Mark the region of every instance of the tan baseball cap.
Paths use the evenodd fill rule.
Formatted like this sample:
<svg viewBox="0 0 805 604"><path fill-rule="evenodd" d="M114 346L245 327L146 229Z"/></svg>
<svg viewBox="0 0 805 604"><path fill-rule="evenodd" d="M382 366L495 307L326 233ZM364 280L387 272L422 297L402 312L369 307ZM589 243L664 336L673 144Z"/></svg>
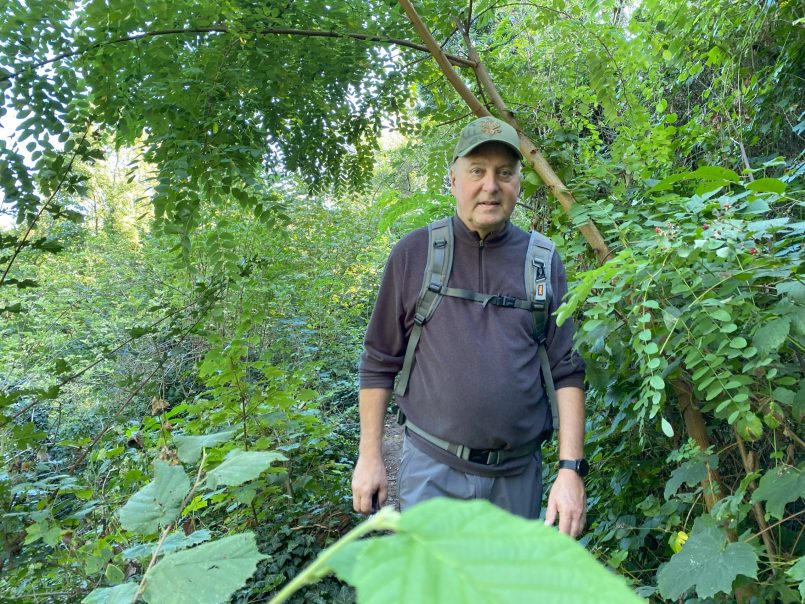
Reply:
<svg viewBox="0 0 805 604"><path fill-rule="evenodd" d="M453 154L453 161L468 154L482 144L490 142L498 142L509 147L514 151L518 158L523 159L519 147L519 138L517 132L512 126L501 120L490 116L476 119L465 127L461 132Z"/></svg>

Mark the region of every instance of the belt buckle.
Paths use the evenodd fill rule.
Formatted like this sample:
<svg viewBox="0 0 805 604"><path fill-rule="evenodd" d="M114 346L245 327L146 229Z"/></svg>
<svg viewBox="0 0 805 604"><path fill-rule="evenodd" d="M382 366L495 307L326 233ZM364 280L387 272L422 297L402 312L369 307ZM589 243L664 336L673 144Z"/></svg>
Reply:
<svg viewBox="0 0 805 604"><path fill-rule="evenodd" d="M486 465L493 465L497 464L498 453L496 450L482 449L471 449L468 458L469 461Z"/></svg>

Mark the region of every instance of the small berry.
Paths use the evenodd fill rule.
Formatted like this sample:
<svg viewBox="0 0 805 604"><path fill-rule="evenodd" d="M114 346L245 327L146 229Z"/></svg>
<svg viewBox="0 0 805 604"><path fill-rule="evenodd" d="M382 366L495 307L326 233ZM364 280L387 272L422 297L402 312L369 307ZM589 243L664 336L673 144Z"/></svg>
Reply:
<svg viewBox="0 0 805 604"><path fill-rule="evenodd" d="M710 228L710 225L706 223L705 222L702 226L703 230L706 230Z"/></svg>
<svg viewBox="0 0 805 604"><path fill-rule="evenodd" d="M659 227L655 227L655 232L658 233L662 233L662 229Z"/></svg>
<svg viewBox="0 0 805 604"><path fill-rule="evenodd" d="M729 203L727 203L723 205L723 207L725 210L730 208L731 207Z"/></svg>
<svg viewBox="0 0 805 604"><path fill-rule="evenodd" d="M752 255L758 254L758 252L757 248L752 247L749 251L750 254L754 254Z"/></svg>

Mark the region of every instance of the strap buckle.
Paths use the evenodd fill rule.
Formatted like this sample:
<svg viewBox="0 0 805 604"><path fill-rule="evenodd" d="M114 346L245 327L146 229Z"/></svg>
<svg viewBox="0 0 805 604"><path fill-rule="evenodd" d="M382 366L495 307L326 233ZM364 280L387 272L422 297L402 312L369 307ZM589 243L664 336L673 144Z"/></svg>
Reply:
<svg viewBox="0 0 805 604"><path fill-rule="evenodd" d="M532 265L536 268L535 276L535 280L545 280L546 278L545 266L543 260L536 258L532 258Z"/></svg>
<svg viewBox="0 0 805 604"><path fill-rule="evenodd" d="M489 301L493 304L500 307L509 308L513 308L516 306L516 302L517 298L507 295L499 294L496 296L492 296Z"/></svg>

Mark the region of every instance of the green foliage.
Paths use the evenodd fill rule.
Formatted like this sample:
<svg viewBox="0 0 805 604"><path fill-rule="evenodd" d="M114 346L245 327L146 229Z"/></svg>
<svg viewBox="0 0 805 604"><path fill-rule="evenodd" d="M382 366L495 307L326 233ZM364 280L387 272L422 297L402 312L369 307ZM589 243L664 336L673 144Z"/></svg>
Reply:
<svg viewBox="0 0 805 604"><path fill-rule="evenodd" d="M172 466L161 460L155 460L155 480L133 495L121 509L119 513L121 524L124 529L146 535L153 534L161 527L165 527L173 522L181 509L181 504L191 487L190 482L182 467L178 466Z"/></svg>
<svg viewBox="0 0 805 604"><path fill-rule="evenodd" d="M711 520L702 517L695 520L693 530L682 551L674 555L671 559L658 573L658 587L662 596L675 601L689 589L694 588L699 597L704 598L712 597L719 592L731 593L733 583L737 575L757 578L758 556L750 545L743 543L730 543L725 532Z"/></svg>
<svg viewBox="0 0 805 604"><path fill-rule="evenodd" d="M180 434L174 435L173 440L177 447L177 454L180 460L185 463L194 463L198 461L201 456L203 449L227 442L233 438L235 434L235 430L229 430L211 434L197 435L186 435Z"/></svg>
<svg viewBox="0 0 805 604"><path fill-rule="evenodd" d="M266 558L257 549L254 535L249 533L235 535L186 550L166 555L160 562L147 572L144 578L146 586L142 597L148 603L163 602L212 604L226 601L253 574L258 562Z"/></svg>
<svg viewBox="0 0 805 604"><path fill-rule="evenodd" d="M207 474L207 482L210 488L215 489L220 485L231 486L236 486L256 478L272 463L276 461L288 461L285 456L276 452L244 451L233 449L228 453L223 462Z"/></svg>
<svg viewBox="0 0 805 604"><path fill-rule="evenodd" d="M805 598L805 558L800 558L787 572L788 575L792 577L795 581L799 581L799 591L803 598Z"/></svg>
<svg viewBox="0 0 805 604"><path fill-rule="evenodd" d="M390 44L343 38L277 35L276 28L417 38L396 3L368 2L89 2L6 3L0 11L0 116L16 130L0 147L0 189L19 226L0 232L0 590L9 597L80 601L131 601L143 576L172 575L186 555L185 580L209 575L193 557L241 539L245 554L221 598L253 578L233 599L244 602L269 596L351 525L348 474L355 451L355 363L388 247L402 233L453 211L445 180L453 136L468 111L425 55ZM796 2L616 2L494 3L473 1L460 15L505 101L579 202L570 216L554 208L552 194L535 174L526 172L520 224L535 223L555 239L575 285L558 318L576 321L579 347L588 362L589 531L584 544L649 597L730 599L734 590L759 601L796 601L803 592L801 421L805 418L803 235L803 157L802 10ZM345 572L365 589L387 585L363 569L373 559L358 551L407 554L420 563L440 547L427 517L428 535L416 527L357 546ZM453 2L429 0L416 6L447 52L464 53ZM614 253L597 268L575 228L589 217L597 222ZM308 601L351 601L352 592L331 577L304 591ZM689 410L698 409L710 447L689 441ZM491 576L480 569L455 589L488 584ZM154 590L173 600L175 586L157 581ZM432 567L410 567L426 578Z"/></svg>
<svg viewBox="0 0 805 604"><path fill-rule="evenodd" d="M138 585L133 583L125 583L109 588L101 588L94 590L82 600L82 604L130 604L134 599L138 592Z"/></svg>
<svg viewBox="0 0 805 604"><path fill-rule="evenodd" d="M757 488L753 493L751 499L753 503L766 501L766 510L770 516L779 519L783 518L786 505L801 498L805 497L805 474L802 470L785 465L768 470L761 479Z"/></svg>
<svg viewBox="0 0 805 604"><path fill-rule="evenodd" d="M539 522L530 522L510 514L484 501L454 501L438 498L415 506L401 515L387 508L365 522L321 554L317 561L283 590L272 602L281 603L297 589L332 572L356 587L360 602L492 602L549 598L560 592L565 602L640 602L620 579L611 574L574 541ZM394 534L357 541L359 537L373 530L390 530Z"/></svg>

